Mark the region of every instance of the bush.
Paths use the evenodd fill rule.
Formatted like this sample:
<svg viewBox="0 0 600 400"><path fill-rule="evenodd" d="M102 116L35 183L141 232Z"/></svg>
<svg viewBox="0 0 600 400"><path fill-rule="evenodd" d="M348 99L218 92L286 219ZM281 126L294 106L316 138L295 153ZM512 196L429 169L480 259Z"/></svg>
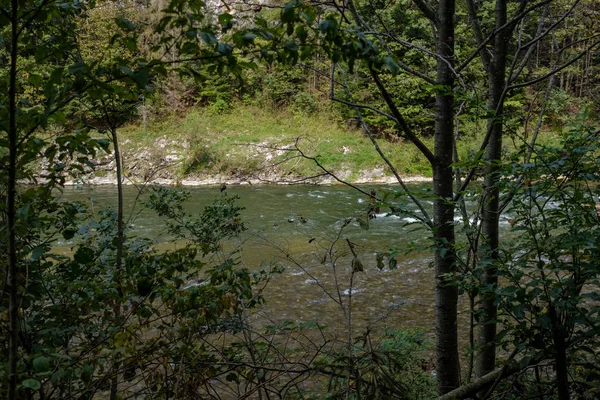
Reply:
<svg viewBox="0 0 600 400"><path fill-rule="evenodd" d="M312 114L318 111L318 103L313 95L304 91L302 91L297 93L294 97L294 101L292 106L292 110L296 113L301 114Z"/></svg>

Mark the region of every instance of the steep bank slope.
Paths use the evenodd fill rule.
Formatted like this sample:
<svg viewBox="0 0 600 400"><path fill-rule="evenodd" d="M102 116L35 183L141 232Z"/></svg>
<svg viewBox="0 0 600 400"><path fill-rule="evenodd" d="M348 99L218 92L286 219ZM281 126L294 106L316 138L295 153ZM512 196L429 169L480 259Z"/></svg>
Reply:
<svg viewBox="0 0 600 400"><path fill-rule="evenodd" d="M342 179L352 182L394 182L392 176L370 141L360 130L345 127L330 115L325 113L310 115L294 114L288 111L269 111L249 106L239 106L227 114L213 114L205 110L193 109L183 118L174 117L150 123L145 127L138 125L126 126L120 130L120 139L126 176L128 183L190 184L245 183L291 183L305 180L314 183L330 183L334 178L320 175L324 172L317 166L315 160ZM378 142L386 155L402 175L408 177L428 177L432 173L425 159L411 146L400 141L392 142L382 139ZM114 183L114 160L110 154L95 160L96 170L82 179L93 184Z"/></svg>

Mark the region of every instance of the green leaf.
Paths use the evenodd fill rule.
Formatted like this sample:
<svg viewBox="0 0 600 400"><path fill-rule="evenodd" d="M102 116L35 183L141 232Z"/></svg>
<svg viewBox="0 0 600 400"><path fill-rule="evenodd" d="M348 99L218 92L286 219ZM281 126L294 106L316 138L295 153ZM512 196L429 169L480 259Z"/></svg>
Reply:
<svg viewBox="0 0 600 400"><path fill-rule="evenodd" d="M46 246L42 245L41 245L34 247L32 250L31 258L34 260L39 260L43 255L46 251Z"/></svg>
<svg viewBox="0 0 600 400"><path fill-rule="evenodd" d="M239 382L238 374L231 372L230 373L226 375L226 380L229 382Z"/></svg>
<svg viewBox="0 0 600 400"><path fill-rule="evenodd" d="M198 44L190 42L186 42L181 46L180 50L182 54L185 54L190 55L195 54L199 51L199 47Z"/></svg>
<svg viewBox="0 0 600 400"><path fill-rule="evenodd" d="M67 229L62 232L64 240L69 240L73 238L75 235L76 231L72 229Z"/></svg>
<svg viewBox="0 0 600 400"><path fill-rule="evenodd" d="M359 218L357 216L356 220L361 228L365 230L369 230L369 225L368 221L363 220L365 219Z"/></svg>
<svg viewBox="0 0 600 400"><path fill-rule="evenodd" d="M41 388L41 384L38 380L34 379L27 379L22 382L22 386L29 389L34 390L38 390Z"/></svg>
<svg viewBox="0 0 600 400"><path fill-rule="evenodd" d="M384 57L384 61L385 65L392 74L395 75L399 73L400 72L400 68L399 66L393 58L389 56L385 56L387 57Z"/></svg>
<svg viewBox="0 0 600 400"><path fill-rule="evenodd" d="M332 61L335 63L339 62L341 58L341 52L338 50L334 50L333 54L332 55Z"/></svg>
<svg viewBox="0 0 600 400"><path fill-rule="evenodd" d="M43 356L41 357L36 358L33 362L33 366L36 371L41 373L46 372L50 370L50 362L48 358Z"/></svg>
<svg viewBox="0 0 600 400"><path fill-rule="evenodd" d="M134 31L136 29L136 25L132 22L126 18L122 16L116 18L116 22L119 27L124 30L130 31Z"/></svg>
<svg viewBox="0 0 600 400"><path fill-rule="evenodd" d="M298 50L298 45L293 41L289 41L285 43L284 48L289 51L293 52L297 52Z"/></svg>
<svg viewBox="0 0 600 400"><path fill-rule="evenodd" d="M138 314L143 318L148 318L152 317L153 313L151 309L148 307L141 307Z"/></svg>
<svg viewBox="0 0 600 400"><path fill-rule="evenodd" d="M144 68L138 71L134 74L133 78L139 87L143 89L147 86L148 82L149 73L148 69Z"/></svg>
<svg viewBox="0 0 600 400"><path fill-rule="evenodd" d="M380 271L381 270L384 268L383 258L383 254L379 253L376 254L376 259L377 267Z"/></svg>
<svg viewBox="0 0 600 400"><path fill-rule="evenodd" d="M87 72L87 66L82 62L76 62L68 67L68 72L71 74L82 74L86 72Z"/></svg>
<svg viewBox="0 0 600 400"><path fill-rule="evenodd" d="M231 45L222 43L219 43L217 47L217 52L222 55L229 55L232 53L232 49L233 50Z"/></svg>
<svg viewBox="0 0 600 400"><path fill-rule="evenodd" d="M295 30L295 33L298 38L303 43L305 42L307 37L307 33L305 28L304 25L298 25Z"/></svg>
<svg viewBox="0 0 600 400"><path fill-rule="evenodd" d="M295 11L294 4L292 3L287 3L282 10L281 15L281 22L286 23L293 22L295 18Z"/></svg>
<svg viewBox="0 0 600 400"><path fill-rule="evenodd" d="M124 65L119 66L119 67L127 76L132 77L133 77L133 71L128 67L130 66Z"/></svg>
<svg viewBox="0 0 600 400"><path fill-rule="evenodd" d="M216 38L212 33L208 32L199 32L199 35L202 40L208 45L211 46L217 44L217 42L218 42Z"/></svg>
<svg viewBox="0 0 600 400"><path fill-rule="evenodd" d="M228 25L233 20L233 16L227 13L223 13L218 15L218 20L219 24L224 25Z"/></svg>
<svg viewBox="0 0 600 400"><path fill-rule="evenodd" d="M96 141L97 143L103 150L108 151L109 145L110 147L110 141L106 139L97 139Z"/></svg>
<svg viewBox="0 0 600 400"><path fill-rule="evenodd" d="M81 378L83 382L89 382L91 379L94 369L92 365L86 364L82 369L81 374Z"/></svg>
<svg viewBox="0 0 600 400"><path fill-rule="evenodd" d="M360 260L356 257L354 257L352 261L352 272L362 272L364 271L364 267Z"/></svg>
<svg viewBox="0 0 600 400"><path fill-rule="evenodd" d="M86 264L94 260L94 252L91 248L87 247L79 247L75 253L74 256L74 261L81 264Z"/></svg>
<svg viewBox="0 0 600 400"><path fill-rule="evenodd" d="M252 43L256 36L254 33L247 33L243 35L242 38L245 43Z"/></svg>

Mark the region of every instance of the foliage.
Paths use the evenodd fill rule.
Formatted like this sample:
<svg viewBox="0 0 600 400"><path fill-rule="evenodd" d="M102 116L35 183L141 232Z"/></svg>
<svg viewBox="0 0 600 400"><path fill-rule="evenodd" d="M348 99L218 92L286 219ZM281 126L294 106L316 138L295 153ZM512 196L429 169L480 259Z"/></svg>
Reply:
<svg viewBox="0 0 600 400"><path fill-rule="evenodd" d="M521 165L514 163L507 165L505 180L506 190L513 192L514 196L508 210L514 219L512 239L504 248L505 257L499 271L504 282L501 288L483 288L483 290L496 290L497 300L503 313L501 319L503 328L501 336L505 346L511 344L523 353L523 366L541 351L557 372L549 380L554 382L547 387L538 379L537 386L521 391L518 396L543 391L552 398L563 384L577 398L592 398L597 380L588 374L598 369L596 358L599 325L598 288L598 245L600 238L598 228L598 150L598 131L585 123L589 116L582 114L580 120L564 128L556 147L537 145L533 149L523 148L524 153L534 152L531 162Z"/></svg>
<svg viewBox="0 0 600 400"><path fill-rule="evenodd" d="M124 258L125 271L118 286L115 282L115 212L110 208L102 212L96 220L82 204L55 203L56 211L45 218L46 231L31 237L30 251L25 259L28 265L30 280L23 298L23 327L21 333L24 345L20 366L24 396L30 390L44 394L45 398L68 398L101 395L112 378L118 374L123 376L125 386L139 386L132 393L145 393L146 398L161 398L167 393L191 393L201 375L196 366L204 365L202 375L207 377L222 374L222 368L211 363L219 356L203 345L203 338L219 332L239 332L243 322L243 311L260 303L263 299L252 291L252 287L269 278L269 271L251 271L238 265L236 254L223 253L222 240L236 236L244 229L239 217L240 207L235 205L233 198L224 193L196 219L182 209L187 194L158 188L150 195L149 204L160 215L167 216L168 233L174 237L185 237L176 250L158 251L153 240L141 237L126 237ZM54 254L50 248L58 233L72 243L72 255ZM116 307L122 307L123 315L117 318L113 312ZM34 199L54 201L35 192ZM219 253L219 257L208 260L206 256ZM37 226L31 220L28 227Z"/></svg>
<svg viewBox="0 0 600 400"><path fill-rule="evenodd" d="M175 250L158 251L152 240L130 236L121 241L122 209L104 211L98 219L87 215L84 205L60 203L53 193L69 176L94 167L90 159L109 144L90 135L90 128L112 131L113 146L117 145L116 129L133 116L142 98L154 88L153 108L185 108L196 101L210 108L205 117L227 119L236 96L264 106L289 106L295 114L288 126L297 128L302 117L315 111L324 92L346 105L339 111L343 119L362 107L367 129L394 139L415 130L414 142L430 135L435 115L430 111L434 97L455 95L464 113L456 121L476 122L493 116L485 104L485 76L467 64L457 86L437 84L432 70L439 58L429 20L408 1L385 3L357 2L360 29L326 7L294 1L282 6L277 17L220 12L211 16L202 2L173 0L154 17L149 9L139 14L115 4L33 2L3 2L0 17L0 69L0 126L8 135L0 139L0 192L6 200L0 207L2 303L4 350L12 362L2 363L2 382L9 381L9 397L19 381L18 397L71 398L124 394L151 398L207 396L216 388L249 387L258 393L295 386L293 378L276 387L290 366L285 357L275 369L265 366L280 343L252 337L246 313L264 300L252 290L280 268L252 271L240 265L235 253L226 253L221 241L235 238L243 229L238 209L226 193L198 219L185 213L186 194L155 190L149 205L165 219L171 236L182 241ZM587 380L594 380L597 322L597 214L596 133L582 125L562 138L561 148L530 146L536 156L521 167L515 160L510 164L509 181L502 189L513 199L511 211L516 215L516 246L497 268L505 282L502 286L466 285L471 295L494 295L503 309L504 341L522 352L523 367L538 354L554 360L556 393L591 394ZM351 306L338 301L348 321L349 338L345 348L335 350L297 374L314 374L313 366L330 378L331 396L385 398L405 396L411 390L402 379L407 372L415 389L425 390L428 376L413 365L421 359L405 350L419 340L391 333L374 348L368 335L352 340ZM524 58L518 83L543 78L552 64L562 62L561 55L586 58L560 70L560 91L550 98L550 109L560 118L567 100L595 94L594 42L584 36L597 8L586 0L574 28L558 30L551 41L540 41L535 62ZM325 137L325 128L307 150L323 165L344 166L345 161L374 167L373 158L352 150L367 138ZM204 137L195 140L185 171L210 166L239 172L240 167L226 160L230 138L215 155L205 151ZM532 92L515 90L503 102L508 117L501 121L510 131L529 118L522 109L537 102ZM383 110L390 102L373 95L375 88L388 87L400 110L390 119ZM305 72L326 66L333 61L334 88ZM468 33L467 13L461 7L455 17L458 38ZM73 244L72 254L53 254L52 245L59 236ZM485 32L493 30L492 6L486 3L480 8ZM476 51L471 40L457 40L458 59ZM522 20L523 40L532 41L536 18ZM487 259L473 269L464 268L465 278L477 279ZM437 241L437 255L454 254L448 242ZM241 133L235 143L256 143L256 136ZM364 268L354 253L351 277ZM44 183L39 187L17 187L17 181ZM452 190L446 197L434 200L449 209ZM418 166L405 166L404 171L420 170L423 163L411 153ZM236 84L244 78L254 83L247 91ZM465 211L465 230L470 236L477 224L469 225ZM290 140L279 125L276 140ZM300 61L307 64L305 69L289 69ZM407 122L402 133L396 128L404 118ZM292 173L303 173L302 167L292 166ZM394 251L385 254L391 267ZM556 42L563 46L553 59ZM43 165L43 176L34 173Z"/></svg>
<svg viewBox="0 0 600 400"><path fill-rule="evenodd" d="M360 179L362 174L375 170L386 174L382 167L382 162L369 141L360 130L347 127L344 121L337 121L335 113L321 108L316 113L294 112L287 110L266 110L259 106L248 106L235 102L226 114L216 114L207 109L190 109L182 119L174 116L148 126L146 130L138 124L124 126L121 131L124 152L136 154L143 149L152 148L156 141L166 137L179 145L172 150L177 152L183 161L176 172L183 177L217 174L252 177L259 171L274 171L276 175L283 176L291 172L294 177L305 177L319 172L311 162L294 159L283 165L274 165L290 155L278 149L292 148L295 141L300 138L299 145L309 156L317 156L326 167L339 173L349 173L348 180ZM431 176L431 169L423 156L402 142L381 142L381 147L386 150L400 172L410 175ZM306 107L313 107L313 103L309 100ZM403 152L394 151L402 145ZM472 142L465 140L465 147Z"/></svg>
<svg viewBox="0 0 600 400"><path fill-rule="evenodd" d="M318 372L328 377L327 390L328 394L321 398L328 399L360 398L377 399L423 399L430 398L434 387L431 374L427 369L427 361L423 354L427 347L427 340L422 332L402 332L389 329L383 335L381 339L375 341L368 331L363 335L356 338L356 342L350 345L350 350L342 349L337 352L327 352L314 362Z"/></svg>

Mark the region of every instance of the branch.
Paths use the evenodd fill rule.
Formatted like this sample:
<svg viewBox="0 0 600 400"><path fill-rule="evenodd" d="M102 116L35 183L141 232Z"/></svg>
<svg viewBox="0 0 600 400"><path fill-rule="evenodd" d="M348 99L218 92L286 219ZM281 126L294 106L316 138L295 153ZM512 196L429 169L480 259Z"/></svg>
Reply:
<svg viewBox="0 0 600 400"><path fill-rule="evenodd" d="M499 378L505 378L519 371L520 369L518 364L514 363L507 367L507 365L497 369L480 378L475 380L468 384L460 387L449 392L442 396L440 396L435 400L453 400L466 398L476 393L487 386L491 384Z"/></svg>
<svg viewBox="0 0 600 400"><path fill-rule="evenodd" d="M325 174L330 176L334 179L340 183L352 188L365 195L371 198L374 198L380 201L382 200L375 197L370 193L353 184L342 179L330 171L321 164L316 157L312 157L305 154L300 148L298 144L300 138L296 138L295 149L303 158L313 161Z"/></svg>
<svg viewBox="0 0 600 400"><path fill-rule="evenodd" d="M384 116L394 122L398 123L397 119L391 115L372 106L355 103L346 100L340 99L334 96L335 97L330 97L331 100L354 108L367 109L372 111L383 116Z"/></svg>
<svg viewBox="0 0 600 400"><path fill-rule="evenodd" d="M432 8L426 3L422 0L413 0L413 2L425 16L435 24L437 25L437 16L433 8Z"/></svg>
<svg viewBox="0 0 600 400"><path fill-rule="evenodd" d="M491 32L488 36L478 47L456 70L460 74L480 52L495 36L497 34L505 29L509 28L510 26L526 16L528 14L536 9L552 2L554 0L545 0L529 8L516 16L509 21L505 24Z"/></svg>
<svg viewBox="0 0 600 400"><path fill-rule="evenodd" d="M446 63L449 67L454 75L458 78L460 78L459 74L454 70L451 63L445 58L440 55L414 43L408 42L399 38L388 31L387 33L372 31L366 31L362 34L368 35L383 36L388 38L406 47L411 48L417 49L441 61ZM404 64L396 61L400 67L404 69L408 72L432 84L436 83L434 79L431 78L423 73L419 72Z"/></svg>
<svg viewBox="0 0 600 400"><path fill-rule="evenodd" d="M370 72L382 95L386 103L390 109L397 122L397 125L406 136L421 152L428 160L432 166L436 164L436 159L431 151L416 135L408 125L397 108L392 98L379 78L377 73L372 69L370 67Z"/></svg>
<svg viewBox="0 0 600 400"><path fill-rule="evenodd" d="M520 47L522 48L526 48L538 42L559 25L571 14L575 7L579 2L581 0L577 0L561 18L555 22L550 26L542 33L538 35Z"/></svg>
<svg viewBox="0 0 600 400"><path fill-rule="evenodd" d="M449 400L464 399L472 396L476 393L490 385L497 384L501 380L514 374L532 365L538 364L544 359L538 355L537 357L533 357L524 365L520 365L520 362L516 361L508 362L501 367L475 380L468 384L453 390L437 398L436 400Z"/></svg>
<svg viewBox="0 0 600 400"><path fill-rule="evenodd" d="M377 152L387 165L405 192L422 213L424 218L423 222L431 228L433 228L432 221L422 204L411 192L392 163L386 156L381 149L377 141L373 136L371 131L365 122L361 113L358 105L355 105L355 110L360 121L364 129ZM344 87L346 90L348 96L351 97L351 92L347 84L346 78L344 73ZM344 102L351 104L350 102ZM396 120L391 118L389 119Z"/></svg>
<svg viewBox="0 0 600 400"><path fill-rule="evenodd" d="M471 20L471 26L474 32L475 39L479 50L480 48L480 55L485 69L489 74L491 62L490 55L486 48L482 45L484 41L478 16L477 15L477 10L473 0L467 0L467 4L468 10Z"/></svg>
<svg viewBox="0 0 600 400"><path fill-rule="evenodd" d="M21 16L21 18L23 18L28 15L32 13L34 14L26 21L25 22L18 31L18 36L20 36L23 31L29 27L42 10L50 1L51 0L44 0L37 8L33 9Z"/></svg>
<svg viewBox="0 0 600 400"><path fill-rule="evenodd" d="M587 54L592 49L600 44L600 41L596 41L576 57L559 67L542 76L523 83L512 85L507 88L507 90L511 90L515 89L529 86L535 84L544 80L567 68L574 63Z"/></svg>
<svg viewBox="0 0 600 400"><path fill-rule="evenodd" d="M10 19L11 15L3 8L0 8L0 14L4 15L6 18Z"/></svg>
<svg viewBox="0 0 600 400"><path fill-rule="evenodd" d="M501 99L497 104L501 106L509 91L513 89L529 86L542 81L552 76L571 65L585 55L592 49L600 43L600 40L595 42L576 57L560 67L556 67L550 72L541 77L520 84L510 85L512 80L508 80L502 94ZM454 201L458 201L469 184L474 177L476 172L476 167L472 167L467 175L462 185L459 189L454 197ZM479 150L483 150L487 147L492 130L490 125ZM509 76L514 77L513 72L518 58L514 58L510 71ZM476 163L480 161L484 152L480 151L477 156L473 161ZM573 43L579 43L585 40L598 37L600 34L596 34L589 38L579 40ZM493 118L497 118L499 109L497 107ZM559 51L559 54L563 52L566 47L571 47L572 43Z"/></svg>
<svg viewBox="0 0 600 400"><path fill-rule="evenodd" d="M518 41L519 45L514 55L514 58L510 70L508 74L508 84L514 81L519 76L526 66L529 60L535 49L534 45L539 40L540 40L552 31L548 30L542 34L545 23L546 15L549 7L545 7L542 13L534 39L524 45L522 45L520 40L521 32L519 32L519 39ZM518 57L523 48L527 48L527 50L521 61L519 66L516 66L517 60ZM523 26L523 21L521 21L521 29Z"/></svg>

